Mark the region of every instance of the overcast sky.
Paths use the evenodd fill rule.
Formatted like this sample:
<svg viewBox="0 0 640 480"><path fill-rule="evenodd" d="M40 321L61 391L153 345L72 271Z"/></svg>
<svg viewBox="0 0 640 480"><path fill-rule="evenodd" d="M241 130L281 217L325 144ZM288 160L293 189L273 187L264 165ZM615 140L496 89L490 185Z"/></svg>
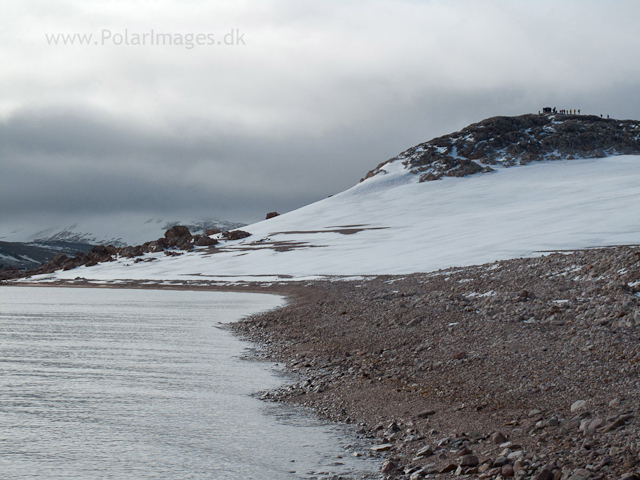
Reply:
<svg viewBox="0 0 640 480"><path fill-rule="evenodd" d="M285 212L346 189L381 162L414 145L491 116L536 112L546 105L621 118L640 118L640 4L639 0L488 1L326 0L180 1L2 0L0 4L0 203L2 222L30 219L70 219L115 212L139 212L162 216L213 217L249 222L261 219L270 211ZM60 35L84 35L84 43L65 44Z"/></svg>

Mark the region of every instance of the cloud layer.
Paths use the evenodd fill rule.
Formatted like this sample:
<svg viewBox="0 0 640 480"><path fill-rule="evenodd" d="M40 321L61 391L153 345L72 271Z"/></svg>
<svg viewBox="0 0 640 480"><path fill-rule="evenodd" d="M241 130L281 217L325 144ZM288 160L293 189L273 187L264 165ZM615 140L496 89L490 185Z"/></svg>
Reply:
<svg viewBox="0 0 640 480"><path fill-rule="evenodd" d="M166 215L184 212L197 216L215 216L241 221L258 220L268 211L287 211L350 187L377 164L415 144L490 116L529 113L547 105L622 118L640 118L640 36L637 32L638 1L484 1L336 1L302 2L296 0L111 2L69 0L7 1L0 6L0 61L4 68L0 77L0 199L3 222L38 214L61 217L132 211ZM105 30L112 36L163 32L171 35L212 34L217 41L237 29L247 45L125 45L102 40ZM89 45L53 44L50 39L59 34L92 36Z"/></svg>

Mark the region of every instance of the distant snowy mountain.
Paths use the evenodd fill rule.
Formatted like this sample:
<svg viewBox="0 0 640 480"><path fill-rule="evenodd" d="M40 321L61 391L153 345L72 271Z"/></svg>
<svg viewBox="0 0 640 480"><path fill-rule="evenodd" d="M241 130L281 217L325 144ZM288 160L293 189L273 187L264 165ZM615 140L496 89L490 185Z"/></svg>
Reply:
<svg viewBox="0 0 640 480"><path fill-rule="evenodd" d="M147 254L134 260L124 258L90 267L80 267L39 278L73 279L79 277L101 281L130 279L168 281L305 279L319 276L401 274L428 272L448 267L481 264L497 260L537 255L542 252L621 244L640 244L640 155L617 155L636 149L640 154L640 130L634 122L613 121L601 124L593 131L569 116L542 119L542 130L569 128L568 135L545 134L516 120L505 122L489 137L452 134L447 140L427 142L378 166L364 181L344 192L286 214L244 227L252 235L241 240L223 241L214 247L203 247L169 256L160 252ZM470 143L464 154L480 155L475 161L461 155L460 142ZM471 162L482 167L464 175L460 168L469 166ZM422 176L431 172L439 181L429 181ZM562 127L563 120L570 120L573 124ZM530 144L531 155L524 159Z"/></svg>
<svg viewBox="0 0 640 480"><path fill-rule="evenodd" d="M111 215L83 219L68 225L4 225L0 227L0 241L9 242L19 242L38 245L56 242L109 245L120 246L135 245L162 237L165 231L175 225L179 224L187 226L192 233L204 233L205 229L214 228L229 230L239 228L244 224L215 219L207 220L180 219L170 218L151 218L141 215Z"/></svg>

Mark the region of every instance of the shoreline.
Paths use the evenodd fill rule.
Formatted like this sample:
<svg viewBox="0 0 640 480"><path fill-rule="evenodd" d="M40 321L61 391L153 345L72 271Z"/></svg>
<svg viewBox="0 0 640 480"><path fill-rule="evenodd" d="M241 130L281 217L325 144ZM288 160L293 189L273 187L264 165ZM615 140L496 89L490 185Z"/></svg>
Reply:
<svg viewBox="0 0 640 480"><path fill-rule="evenodd" d="M634 478L640 474L640 256L639 248L627 246L581 250L421 274L386 276L348 281L320 281L264 285L154 285L135 282L107 285L77 282L50 284L10 283L14 286L52 286L106 288L140 288L268 293L287 296L287 305L230 325L236 334L259 345L258 356L284 365L299 381L261 396L266 400L290 403L312 408L319 417L353 425L359 436L372 442L372 456L383 456L382 474L389 478L451 477L457 475L502 479L570 480Z"/></svg>
<svg viewBox="0 0 640 480"><path fill-rule="evenodd" d="M614 247L504 261L425 274L386 276L351 282L315 282L313 288L323 292L315 302L289 305L235 324L238 334L262 346L264 358L283 363L301 379L294 385L264 394L264 399L305 405L324 418L354 425L358 433L374 443L373 449L388 455L381 472L390 478L450 477L461 474L474 477L549 480L615 479L640 475L640 253L637 247Z"/></svg>

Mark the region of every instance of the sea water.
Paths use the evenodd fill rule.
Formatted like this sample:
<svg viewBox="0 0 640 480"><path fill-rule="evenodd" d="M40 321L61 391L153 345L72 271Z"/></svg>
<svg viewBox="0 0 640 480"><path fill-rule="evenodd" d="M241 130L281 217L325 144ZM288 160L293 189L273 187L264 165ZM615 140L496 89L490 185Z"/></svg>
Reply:
<svg viewBox="0 0 640 480"><path fill-rule="evenodd" d="M317 421L296 408L262 402L252 394L281 385L287 380L274 365L242 359L249 345L233 336L222 324L284 304L283 296L246 293L92 288L0 287L0 477L4 479L64 478L165 479L245 479L276 480L341 475L356 478L375 468L371 460L354 457L353 453L364 450L346 430Z"/></svg>

